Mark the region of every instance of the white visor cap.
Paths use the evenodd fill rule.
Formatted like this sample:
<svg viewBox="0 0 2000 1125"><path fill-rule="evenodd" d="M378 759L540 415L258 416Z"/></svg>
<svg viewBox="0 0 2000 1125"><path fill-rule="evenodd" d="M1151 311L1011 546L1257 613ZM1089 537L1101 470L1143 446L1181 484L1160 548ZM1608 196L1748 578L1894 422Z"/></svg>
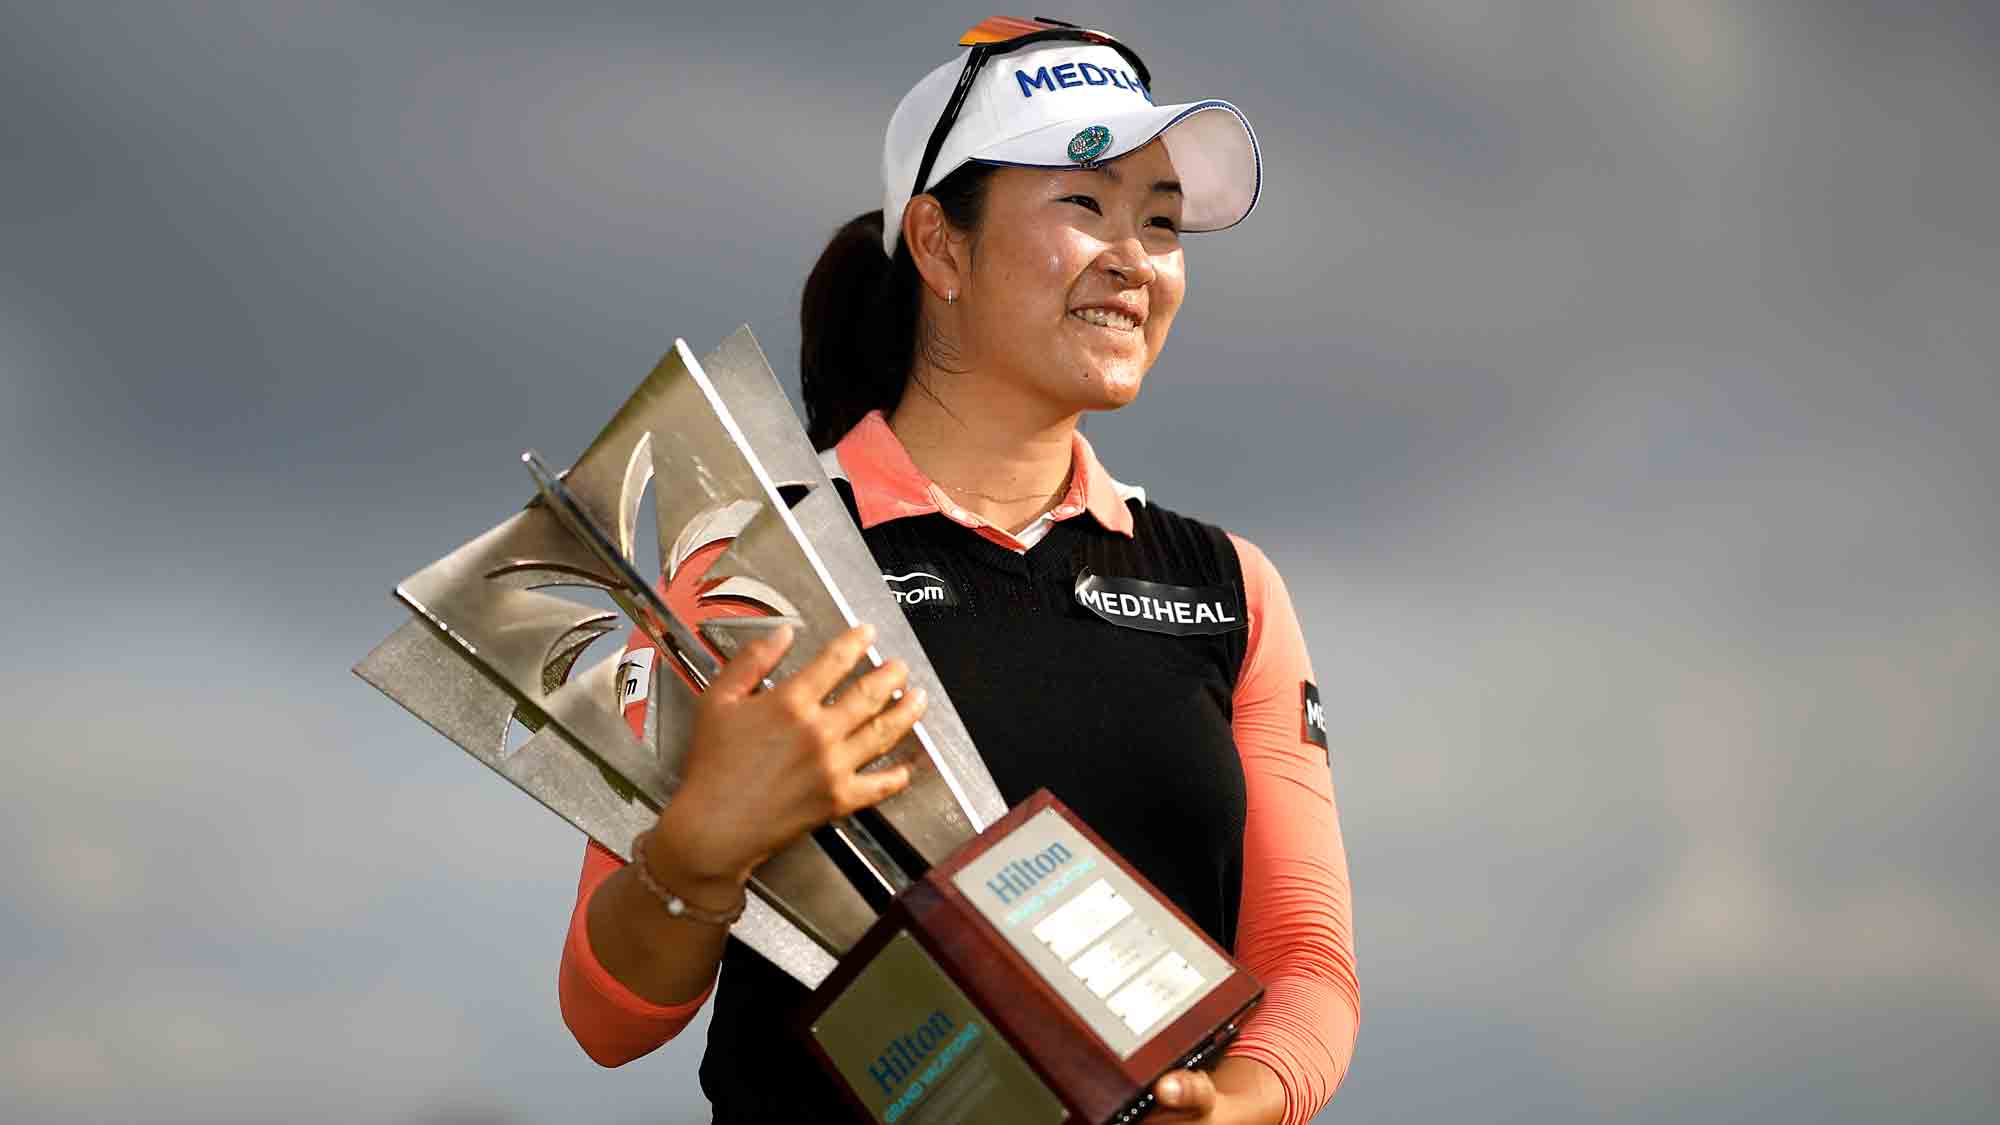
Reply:
<svg viewBox="0 0 2000 1125"><path fill-rule="evenodd" d="M1154 106L1121 53L1107 46L1060 41L988 59L979 72L922 188L928 190L967 162L1057 169L1101 165L1163 138L1184 192L1181 230L1192 232L1220 230L1238 224L1255 206L1261 186L1261 157L1254 133L1242 112L1226 101L1208 100L1165 106ZM900 102L890 120L884 145L884 251L892 257L900 235L901 220L927 143L965 68L964 52L926 75Z"/></svg>

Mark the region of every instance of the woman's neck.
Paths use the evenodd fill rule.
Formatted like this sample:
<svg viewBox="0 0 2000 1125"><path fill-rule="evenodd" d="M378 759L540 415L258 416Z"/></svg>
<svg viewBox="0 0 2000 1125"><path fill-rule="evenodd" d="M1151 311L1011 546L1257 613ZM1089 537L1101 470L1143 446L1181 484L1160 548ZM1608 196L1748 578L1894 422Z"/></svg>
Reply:
<svg viewBox="0 0 2000 1125"><path fill-rule="evenodd" d="M1073 455L1073 437L1080 414L1056 415L988 389L967 374L924 373L921 385L915 377L888 422L918 468L963 508L1012 533L1020 531L1059 502L1069 486ZM949 388L943 399L924 388Z"/></svg>

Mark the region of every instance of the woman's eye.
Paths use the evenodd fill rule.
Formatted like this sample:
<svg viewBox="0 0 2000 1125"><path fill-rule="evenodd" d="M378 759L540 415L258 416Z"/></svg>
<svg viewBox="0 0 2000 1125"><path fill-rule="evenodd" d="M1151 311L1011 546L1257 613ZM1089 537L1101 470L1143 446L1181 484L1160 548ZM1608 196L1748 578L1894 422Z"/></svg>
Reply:
<svg viewBox="0 0 2000 1125"><path fill-rule="evenodd" d="M1100 205L1093 197L1086 195L1074 195L1066 197L1063 201L1076 203L1099 215L1103 213Z"/></svg>
<svg viewBox="0 0 2000 1125"><path fill-rule="evenodd" d="M1150 221L1149 225L1177 233L1179 229L1177 221L1169 216L1159 216Z"/></svg>

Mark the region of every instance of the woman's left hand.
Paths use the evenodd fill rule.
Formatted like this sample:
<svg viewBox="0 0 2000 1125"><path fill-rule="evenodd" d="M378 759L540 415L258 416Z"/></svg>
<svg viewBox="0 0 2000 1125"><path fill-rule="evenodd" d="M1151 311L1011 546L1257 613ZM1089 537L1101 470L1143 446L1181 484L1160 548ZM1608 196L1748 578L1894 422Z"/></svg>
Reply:
<svg viewBox="0 0 2000 1125"><path fill-rule="evenodd" d="M1157 1104L1142 1120L1141 1125L1181 1125L1194 1122L1206 1125L1273 1125L1282 1120L1285 1107L1284 1094L1276 1074L1260 1062L1240 1056L1226 1056L1213 1073L1177 1069L1162 1076L1154 1086Z"/></svg>

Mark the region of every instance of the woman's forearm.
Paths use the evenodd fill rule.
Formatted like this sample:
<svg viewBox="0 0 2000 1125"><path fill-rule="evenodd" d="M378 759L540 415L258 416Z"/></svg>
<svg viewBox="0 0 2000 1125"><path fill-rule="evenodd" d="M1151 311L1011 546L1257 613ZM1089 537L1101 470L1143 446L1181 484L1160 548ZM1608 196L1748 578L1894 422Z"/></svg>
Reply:
<svg viewBox="0 0 2000 1125"><path fill-rule="evenodd" d="M713 980L729 934L726 927L676 918L640 880L631 865L613 872L594 891L585 917L589 949L607 973L641 999L663 1006L682 1003L700 996ZM648 865L658 881L697 907L722 913L742 898L742 883L728 875L704 872L686 861L689 851L679 845L678 826L671 807L649 839Z"/></svg>
<svg viewBox="0 0 2000 1125"><path fill-rule="evenodd" d="M1225 1054L1213 1076L1219 1098L1226 1098L1233 1111L1241 1116L1233 1118L1248 1125L1277 1125L1284 1120L1287 1108L1286 1095L1279 1076L1268 1066L1256 1059L1244 1056Z"/></svg>

